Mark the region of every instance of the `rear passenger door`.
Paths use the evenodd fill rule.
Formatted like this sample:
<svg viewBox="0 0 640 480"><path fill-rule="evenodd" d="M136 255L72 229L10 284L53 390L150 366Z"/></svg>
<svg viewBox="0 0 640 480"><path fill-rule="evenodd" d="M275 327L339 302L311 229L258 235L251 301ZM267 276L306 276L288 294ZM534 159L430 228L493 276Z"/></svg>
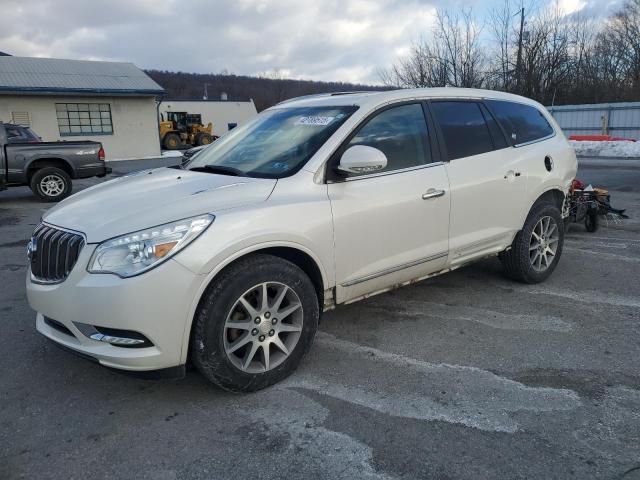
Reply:
<svg viewBox="0 0 640 480"><path fill-rule="evenodd" d="M430 101L430 108L436 123L439 127L439 140L447 162L446 167L450 183L451 201L449 261L452 265L460 264L479 256L500 251L510 244L515 234L521 227L521 212L526 199L524 192L526 183L521 171L523 166L519 157L513 155L513 150L508 143L503 132L490 112L481 101L463 100Z"/></svg>
<svg viewBox="0 0 640 480"><path fill-rule="evenodd" d="M555 131L541 111L533 105L503 100L486 100L485 103L496 119L502 126L508 140L513 144L512 155L521 166L521 173L526 182L526 191L528 203L523 214L523 221L535 199L545 190L553 187L558 188L558 178L554 169L554 154L558 153L558 146L565 147L564 143L550 138L555 136ZM549 162L545 161L548 156L552 160Z"/></svg>

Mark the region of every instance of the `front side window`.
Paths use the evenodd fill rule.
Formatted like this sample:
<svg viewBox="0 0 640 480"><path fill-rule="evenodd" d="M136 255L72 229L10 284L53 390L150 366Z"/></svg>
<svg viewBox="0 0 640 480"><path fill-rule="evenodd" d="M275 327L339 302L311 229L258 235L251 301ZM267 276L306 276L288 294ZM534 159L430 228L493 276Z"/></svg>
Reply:
<svg viewBox="0 0 640 480"><path fill-rule="evenodd" d="M113 128L110 105L106 103L56 103L56 113L60 136L89 135L111 135L113 132Z"/></svg>
<svg viewBox="0 0 640 480"><path fill-rule="evenodd" d="M262 113L252 121L240 127L236 127L187 163L183 168L206 172L265 178L281 178L291 175L300 169L341 125L357 110L356 106L329 106L327 107L296 107L276 109Z"/></svg>
<svg viewBox="0 0 640 480"><path fill-rule="evenodd" d="M430 104L443 136L449 160L467 157L484 153L494 150L494 145L490 131L478 103L474 102L450 101L438 101Z"/></svg>
<svg viewBox="0 0 640 480"><path fill-rule="evenodd" d="M383 171L393 171L427 164L432 162L426 122L421 104L408 104L387 109L378 114L367 122L346 145L345 150L354 145L363 145L376 148L383 152L387 158L387 165ZM351 177L359 174L350 174Z"/></svg>
<svg viewBox="0 0 640 480"><path fill-rule="evenodd" d="M542 113L534 106L507 101L489 100L486 103L496 116L501 125L515 145L522 144L542 139L553 134L553 129Z"/></svg>

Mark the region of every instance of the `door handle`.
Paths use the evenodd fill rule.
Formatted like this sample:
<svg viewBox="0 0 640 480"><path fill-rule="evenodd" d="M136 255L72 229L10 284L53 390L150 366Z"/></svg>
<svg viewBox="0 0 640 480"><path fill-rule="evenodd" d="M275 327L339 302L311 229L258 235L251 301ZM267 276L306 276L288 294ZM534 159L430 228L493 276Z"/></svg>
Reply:
<svg viewBox="0 0 640 480"><path fill-rule="evenodd" d="M521 176L521 173L516 171L510 170L504 175L504 179L508 179L510 177L517 177Z"/></svg>
<svg viewBox="0 0 640 480"><path fill-rule="evenodd" d="M439 189L430 188L422 195L422 199L425 200L433 198L441 197L445 194L445 190L437 190Z"/></svg>

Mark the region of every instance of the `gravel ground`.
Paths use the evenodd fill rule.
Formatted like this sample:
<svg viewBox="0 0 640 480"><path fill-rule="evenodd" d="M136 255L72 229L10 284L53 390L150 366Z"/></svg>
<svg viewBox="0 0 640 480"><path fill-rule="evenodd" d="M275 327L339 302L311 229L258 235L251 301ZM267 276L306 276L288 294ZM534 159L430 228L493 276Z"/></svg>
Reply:
<svg viewBox="0 0 640 480"><path fill-rule="evenodd" d="M284 383L251 395L231 395L208 384L193 370L181 381L145 381L118 374L59 350L34 330L34 315L25 301L25 245L36 222L49 205L37 201L25 187L0 192L0 316L3 334L0 339L0 479L132 479L295 478L340 479L367 478L509 479L522 478L640 478L640 421L640 223L633 219L622 225L610 224L591 235L581 226L571 227L559 268L546 283L532 287L505 280L495 259L335 310L324 316L316 343L300 369ZM628 209L635 218L640 206L640 168L617 170L588 167L580 172L581 179L611 187L614 205ZM118 161L113 167L116 175L148 164ZM94 179L77 182L76 190L95 183Z"/></svg>

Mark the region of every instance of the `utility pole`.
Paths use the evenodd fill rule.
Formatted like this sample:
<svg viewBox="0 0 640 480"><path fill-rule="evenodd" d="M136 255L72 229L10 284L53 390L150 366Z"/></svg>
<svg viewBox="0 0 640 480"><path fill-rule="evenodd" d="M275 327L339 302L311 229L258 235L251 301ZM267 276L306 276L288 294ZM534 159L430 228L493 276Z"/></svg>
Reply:
<svg viewBox="0 0 640 480"><path fill-rule="evenodd" d="M520 26L518 44L518 48L516 70L516 81L517 93L521 93L520 91L521 75L522 51L523 43L524 15L524 7L522 7L520 13Z"/></svg>

